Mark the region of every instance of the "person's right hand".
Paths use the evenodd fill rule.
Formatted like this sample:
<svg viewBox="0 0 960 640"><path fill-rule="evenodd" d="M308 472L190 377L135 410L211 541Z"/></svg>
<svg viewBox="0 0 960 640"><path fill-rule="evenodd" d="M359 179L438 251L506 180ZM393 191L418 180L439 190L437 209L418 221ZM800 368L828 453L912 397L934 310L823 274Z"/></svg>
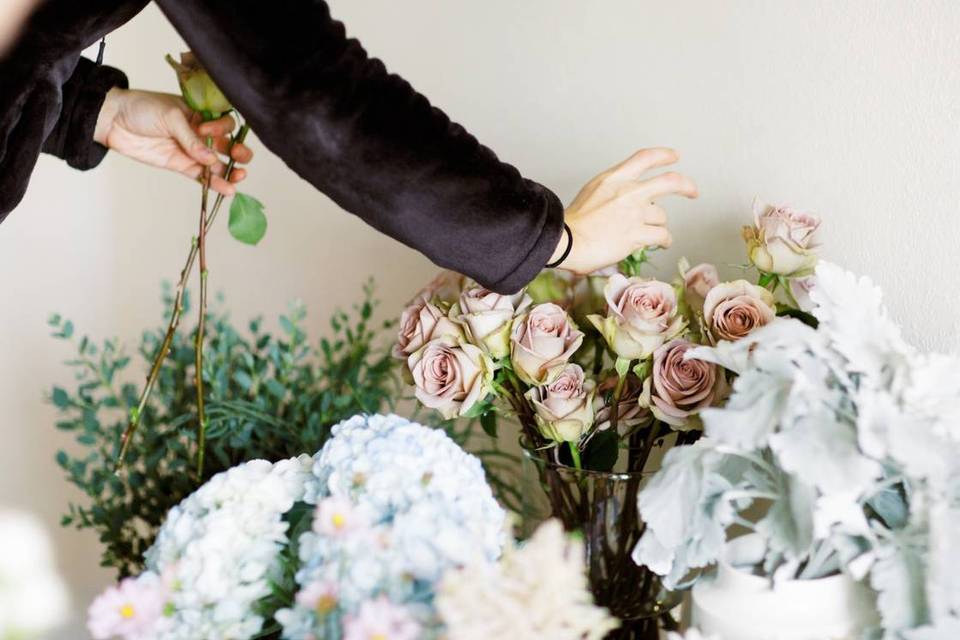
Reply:
<svg viewBox="0 0 960 640"><path fill-rule="evenodd" d="M247 174L243 168L236 168L232 171L229 182L222 177L226 167L215 151L225 154L230 146L229 134L234 130L236 123L232 116L227 115L213 121L201 123L197 114L193 113L178 95L114 88L109 91L100 112L94 135L96 141L121 154L149 165L177 172L198 181L206 168L210 168L212 175L210 186L213 190L228 196L235 194L234 184L243 180ZM253 152L243 144L234 144L230 152L232 158L239 163L248 163L252 158ZM213 150L207 148L204 142L205 137L212 138Z"/></svg>
<svg viewBox="0 0 960 640"><path fill-rule="evenodd" d="M698 189L690 178L675 172L668 172L647 178L643 177L649 170L678 162L679 156L674 150L666 148L651 148L638 151L626 160L597 176L586 184L565 212L565 221L572 231L572 247L570 253L557 268L585 275L619 262L639 249L650 247L669 247L672 243L672 236L666 227L668 214L654 201L664 196L678 195L693 199L698 196ZM557 260L566 248L568 240L564 232L550 263Z"/></svg>

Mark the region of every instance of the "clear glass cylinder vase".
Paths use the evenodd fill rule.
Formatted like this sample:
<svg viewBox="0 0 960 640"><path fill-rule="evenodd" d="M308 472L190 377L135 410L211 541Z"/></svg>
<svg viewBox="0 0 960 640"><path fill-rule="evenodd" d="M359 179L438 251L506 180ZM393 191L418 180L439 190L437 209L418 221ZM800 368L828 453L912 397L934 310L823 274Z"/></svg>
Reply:
<svg viewBox="0 0 960 640"><path fill-rule="evenodd" d="M637 509L637 496L653 472L606 472L578 469L550 460L545 453L523 447L522 525L523 535L528 536L543 521L552 517L558 518L568 531L579 531L584 539L590 584L596 603L606 608L622 622L622 627L607 636L607 640L658 639L659 619L680 603L681 595L665 590L656 574L634 562L630 556L645 528Z"/></svg>

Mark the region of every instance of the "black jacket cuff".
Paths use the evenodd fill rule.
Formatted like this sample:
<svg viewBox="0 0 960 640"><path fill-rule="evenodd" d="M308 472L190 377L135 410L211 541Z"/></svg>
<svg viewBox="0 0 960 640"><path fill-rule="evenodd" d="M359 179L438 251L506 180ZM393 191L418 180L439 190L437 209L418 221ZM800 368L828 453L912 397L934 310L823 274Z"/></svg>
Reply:
<svg viewBox="0 0 960 640"><path fill-rule="evenodd" d="M101 162L108 150L105 146L95 142L93 138L98 118L107 93L114 87L126 89L128 85L127 76L117 69L97 64L81 57L75 71L63 88L63 104L60 117L44 144L43 151L65 160L71 167L81 170L93 169Z"/></svg>

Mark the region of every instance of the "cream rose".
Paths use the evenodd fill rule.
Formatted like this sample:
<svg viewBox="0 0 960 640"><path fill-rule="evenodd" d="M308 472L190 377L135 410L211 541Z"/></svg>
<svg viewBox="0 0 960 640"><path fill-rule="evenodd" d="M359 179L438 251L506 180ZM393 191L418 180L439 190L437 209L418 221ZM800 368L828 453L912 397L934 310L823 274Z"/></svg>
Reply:
<svg viewBox="0 0 960 640"><path fill-rule="evenodd" d="M713 265L708 263L701 263L689 269L683 274L684 282L684 293L687 304L690 308L698 311L702 308L705 298L712 288L719 284L719 276L717 268Z"/></svg>
<svg viewBox="0 0 960 640"><path fill-rule="evenodd" d="M534 386L547 384L553 381L583 342L584 334L579 330L561 307L552 303L544 303L533 307L527 312L515 319L513 325L510 351L513 370L526 383Z"/></svg>
<svg viewBox="0 0 960 640"><path fill-rule="evenodd" d="M644 383L644 391L639 400L640 407L649 407L658 419L676 428L689 427L690 418L702 410L711 406L717 398L719 389L718 379L722 376L714 364L701 360L685 358L687 351L697 346L685 340L677 339L663 345L654 352L652 372Z"/></svg>
<svg viewBox="0 0 960 640"><path fill-rule="evenodd" d="M620 357L628 359L644 359L666 341L680 334L684 328L684 320L678 313L676 293L670 285L659 281L634 277L629 279L620 274L615 274L608 279L604 289L604 294L609 310L607 316L591 315L589 319L603 336L613 351Z"/></svg>
<svg viewBox="0 0 960 640"><path fill-rule="evenodd" d="M473 344L482 348L493 357L498 359L507 356L510 350L510 335L514 316L518 313L522 313L531 302L530 298L522 292L510 296L498 294L481 287L475 287L466 290L461 294L456 308L450 313L465 329L467 340Z"/></svg>
<svg viewBox="0 0 960 640"><path fill-rule="evenodd" d="M449 318L440 308L428 301L427 297L421 296L416 299L401 314L397 339L392 350L393 356L399 359L406 359L411 355L430 341L444 336L448 336L458 339L463 338L463 332L460 326Z"/></svg>
<svg viewBox="0 0 960 640"><path fill-rule="evenodd" d="M821 222L818 216L808 213L800 212L787 207L765 204L758 199L754 201L755 226L751 227L744 227L744 238L747 242L750 261L762 272L786 276L801 276L810 274L816 265L817 257L813 251L816 247L815 236Z"/></svg>
<svg viewBox="0 0 960 640"><path fill-rule="evenodd" d="M774 320L776 316L775 302L772 293L766 289L752 284L743 279L732 282L719 284L708 293L704 305L704 321L707 329L714 341L724 340L735 341L748 335L754 330L767 324Z"/></svg>
<svg viewBox="0 0 960 640"><path fill-rule="evenodd" d="M594 396L594 381L586 380L582 368L575 364L568 364L560 372L554 381L547 385L531 388L525 395L534 407L536 421L542 435L549 440L557 442L577 442L592 426L594 418L593 400Z"/></svg>
<svg viewBox="0 0 960 640"><path fill-rule="evenodd" d="M424 405L441 413L446 420L465 415L479 402L483 400L491 393L494 365L489 356L476 346L464 343L460 344L447 335L431 341L408 358L408 365L414 381L416 398Z"/></svg>

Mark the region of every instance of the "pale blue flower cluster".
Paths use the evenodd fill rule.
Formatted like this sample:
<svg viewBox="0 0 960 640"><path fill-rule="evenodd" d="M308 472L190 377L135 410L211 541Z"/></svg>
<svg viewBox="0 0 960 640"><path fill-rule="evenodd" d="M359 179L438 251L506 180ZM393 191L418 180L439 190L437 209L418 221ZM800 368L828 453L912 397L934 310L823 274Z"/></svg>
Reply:
<svg viewBox="0 0 960 640"><path fill-rule="evenodd" d="M439 624L432 604L436 585L446 570L476 562L495 562L506 540L505 513L494 498L479 460L463 450L444 433L395 416L357 416L336 426L313 467L315 493L306 498L319 506L312 530L303 533L297 542L301 567L296 576L301 591L294 606L276 613L286 638L299 640L307 637L340 638L363 604L382 597L406 609L411 623L420 628L418 637L429 638Z"/></svg>

